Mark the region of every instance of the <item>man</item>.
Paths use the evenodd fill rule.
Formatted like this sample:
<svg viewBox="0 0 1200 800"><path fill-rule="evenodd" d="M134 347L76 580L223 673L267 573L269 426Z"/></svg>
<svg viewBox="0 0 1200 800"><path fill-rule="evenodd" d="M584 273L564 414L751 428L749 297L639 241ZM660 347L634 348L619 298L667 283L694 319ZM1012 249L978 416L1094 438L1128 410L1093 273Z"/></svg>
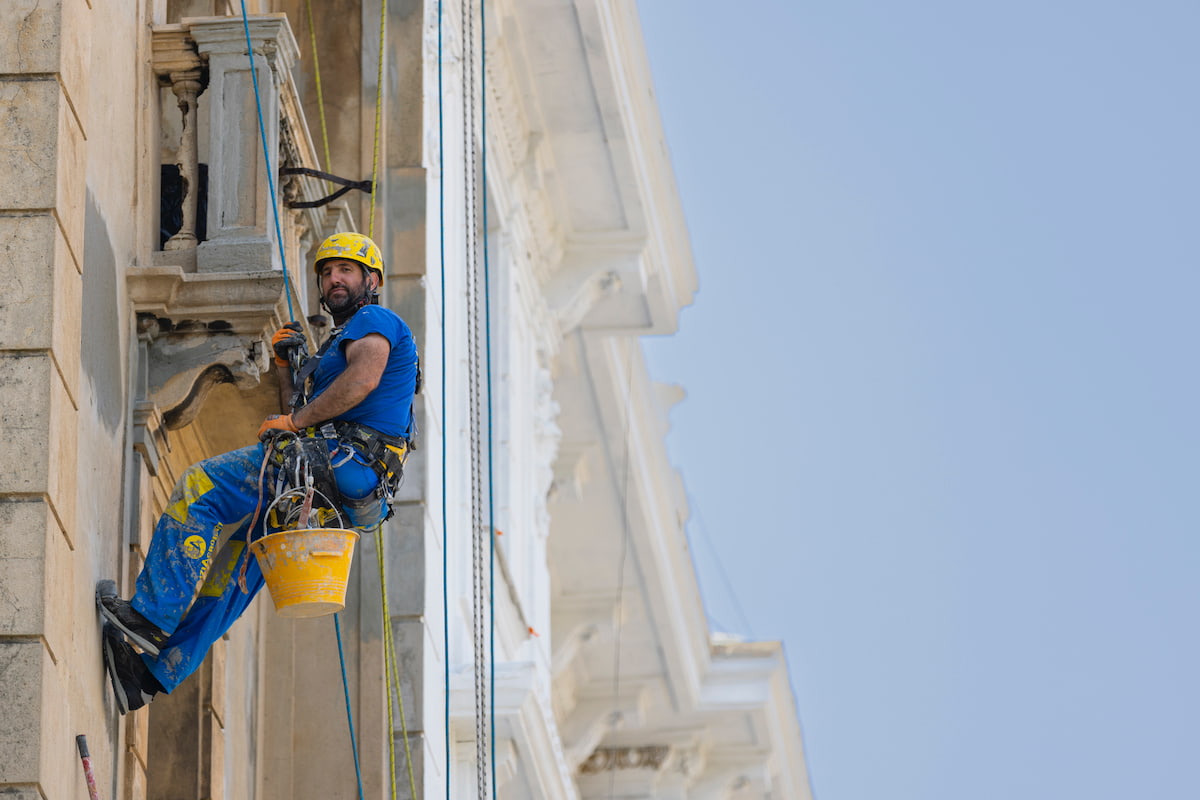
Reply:
<svg viewBox="0 0 1200 800"><path fill-rule="evenodd" d="M259 444L207 459L189 468L180 479L158 524L132 600L118 598L114 581L102 581L97 590L99 609L105 621L104 656L122 714L142 706L158 692L170 692L198 667L210 647L246 609L264 582L260 570L245 544L269 526L262 513L272 498L260 495L265 460L279 452L275 440L318 442L319 453L329 452L337 502L348 523L366 531L388 516L388 503L398 481L412 428L411 405L419 381L418 357L410 329L396 314L376 304L384 275L382 255L370 238L356 233L336 233L320 244L314 262L323 306L330 311L336 325L322 349L294 376L289 361L305 341L295 322L277 331L273 340L283 414L269 416L259 429ZM312 381L310 392L292 388ZM121 634L143 650L139 655ZM238 572L244 576L244 587L239 587Z"/></svg>

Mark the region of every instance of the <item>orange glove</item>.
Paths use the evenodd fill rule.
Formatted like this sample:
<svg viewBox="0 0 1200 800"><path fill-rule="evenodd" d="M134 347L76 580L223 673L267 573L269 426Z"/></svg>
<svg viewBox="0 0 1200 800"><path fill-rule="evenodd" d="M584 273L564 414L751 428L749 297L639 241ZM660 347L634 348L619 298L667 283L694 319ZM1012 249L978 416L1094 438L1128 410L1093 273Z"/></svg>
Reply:
<svg viewBox="0 0 1200 800"><path fill-rule="evenodd" d="M274 353L274 363L280 367L289 367L288 354L295 348L306 348L306 341L300 324L295 322L289 322L276 331L272 338L271 342Z"/></svg>
<svg viewBox="0 0 1200 800"><path fill-rule="evenodd" d="M267 417L260 427L258 434L258 438L262 440L271 435L273 431L290 432L296 433L299 429L295 425L291 414L284 415L272 415Z"/></svg>

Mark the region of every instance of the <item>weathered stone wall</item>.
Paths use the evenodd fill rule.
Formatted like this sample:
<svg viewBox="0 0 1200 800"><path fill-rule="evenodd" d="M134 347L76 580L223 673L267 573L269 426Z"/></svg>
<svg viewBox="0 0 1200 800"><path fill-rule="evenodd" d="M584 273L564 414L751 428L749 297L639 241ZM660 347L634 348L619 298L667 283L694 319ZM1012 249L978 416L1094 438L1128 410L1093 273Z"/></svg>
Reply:
<svg viewBox="0 0 1200 800"><path fill-rule="evenodd" d="M180 471L201 457L252 441L255 427L276 396L273 383L256 390L216 387L194 423L167 432L161 410L147 396L147 350L130 295L130 275L142 277L156 269L161 120L165 111L153 66L151 29L166 23L167 2L108 0L99 11L92 0L6 0L0 6L0 430L6 445L0 453L0 712L0 794L17 798L68 798L84 793L74 736L87 735L102 795L116 798L256 796L261 735L259 621L252 613L220 643L186 692L119 718L103 670L93 592L97 579L114 577L127 597L147 551L154 523ZM251 329L244 334L248 360L264 361ZM289 247L296 248L295 216L284 218ZM253 310L267 325L271 298ZM182 740L165 737L172 727L188 732Z"/></svg>
<svg viewBox="0 0 1200 800"><path fill-rule="evenodd" d="M76 575L87 581L89 540L96 521L78 515L76 489L78 428L80 424L80 320L84 241L86 152L91 8L82 0L15 0L0 7L0 235L0 431L6 443L0 458L0 706L0 791L14 797L68 797L73 791L75 774L63 767L74 755L74 734L85 731L104 744L105 734L99 703L80 707L71 701L90 695L100 697L100 676L78 674L73 665L99 656L95 641L81 641L73 617L88 614L88 606L72 587Z"/></svg>

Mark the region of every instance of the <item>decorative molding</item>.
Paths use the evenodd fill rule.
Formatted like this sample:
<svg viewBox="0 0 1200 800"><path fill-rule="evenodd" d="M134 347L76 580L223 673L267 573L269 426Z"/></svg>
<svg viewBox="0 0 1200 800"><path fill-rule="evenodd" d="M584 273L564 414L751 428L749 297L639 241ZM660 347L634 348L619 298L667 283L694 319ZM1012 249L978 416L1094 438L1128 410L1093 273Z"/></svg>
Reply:
<svg viewBox="0 0 1200 800"><path fill-rule="evenodd" d="M553 481L548 491L548 500L556 502L576 502L582 499L584 486L588 481L590 474L588 465L590 454L596 447L595 442L564 442L560 440L556 449L556 456L553 462Z"/></svg>
<svg viewBox="0 0 1200 800"><path fill-rule="evenodd" d="M159 329L165 332L182 327L192 333L202 329L225 333L257 334L268 324L283 291L283 273L276 271L246 271L203 274L185 271L184 266L167 265L151 267L132 267L127 272L127 284L134 311L160 317Z"/></svg>
<svg viewBox="0 0 1200 800"><path fill-rule="evenodd" d="M548 500L557 482L555 468L562 433L556 422L560 408L553 398L554 383L550 372L542 363L543 359L539 358L539 365L535 368L536 394L534 421L534 449L535 459L532 465L536 495L534 502L534 519L538 542L544 541L550 534L550 516L548 508Z"/></svg>
<svg viewBox="0 0 1200 800"><path fill-rule="evenodd" d="M670 753L671 748L665 744L633 747L607 747L597 748L580 767L580 774L592 775L610 771L637 769L648 769L657 771L662 767Z"/></svg>

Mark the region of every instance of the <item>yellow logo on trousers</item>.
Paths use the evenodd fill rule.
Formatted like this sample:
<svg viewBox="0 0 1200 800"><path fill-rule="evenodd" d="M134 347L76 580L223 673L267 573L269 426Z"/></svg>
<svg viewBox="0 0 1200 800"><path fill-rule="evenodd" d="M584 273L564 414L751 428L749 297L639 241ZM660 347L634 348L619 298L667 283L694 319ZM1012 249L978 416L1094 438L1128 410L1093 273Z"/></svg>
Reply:
<svg viewBox="0 0 1200 800"><path fill-rule="evenodd" d="M201 559L205 554L207 550L207 544L202 536L192 535L187 538L184 542L184 548L187 555L193 559Z"/></svg>

